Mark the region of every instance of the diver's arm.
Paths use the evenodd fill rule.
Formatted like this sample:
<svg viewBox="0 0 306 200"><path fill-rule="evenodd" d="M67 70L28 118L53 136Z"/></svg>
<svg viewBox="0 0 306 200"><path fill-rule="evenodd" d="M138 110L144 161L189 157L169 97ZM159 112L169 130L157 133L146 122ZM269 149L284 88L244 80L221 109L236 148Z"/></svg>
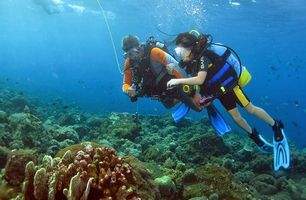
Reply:
<svg viewBox="0 0 306 200"><path fill-rule="evenodd" d="M176 85L184 84L191 85L202 85L204 82L206 78L207 74L207 72L205 71L202 71L198 72L197 76L188 78L172 79L167 83L168 88L169 87L172 87Z"/></svg>
<svg viewBox="0 0 306 200"><path fill-rule="evenodd" d="M178 62L169 54L162 50L158 48L153 48L151 51L151 58L153 62L156 62L161 64L167 68L168 73L176 77L177 78L181 78L186 76L185 72L179 68L181 67L178 66Z"/></svg>
<svg viewBox="0 0 306 200"><path fill-rule="evenodd" d="M130 65L129 59L127 59L125 60L124 69L123 81L122 90L123 92L129 94L129 93L131 89L132 83L132 71Z"/></svg>

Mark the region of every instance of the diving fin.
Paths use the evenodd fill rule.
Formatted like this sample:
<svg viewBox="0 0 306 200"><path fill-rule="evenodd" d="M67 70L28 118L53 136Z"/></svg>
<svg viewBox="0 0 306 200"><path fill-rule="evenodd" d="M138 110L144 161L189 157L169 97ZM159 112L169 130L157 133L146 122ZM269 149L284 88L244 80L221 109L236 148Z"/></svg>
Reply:
<svg viewBox="0 0 306 200"><path fill-rule="evenodd" d="M273 145L265 140L262 136L262 135L259 134L255 128L252 130L252 134L251 132L250 137L255 143L258 147L261 152L266 153L272 153L273 151Z"/></svg>
<svg viewBox="0 0 306 200"><path fill-rule="evenodd" d="M289 168L290 164L290 152L289 145L287 141L286 136L283 129L284 127L283 123L280 121L275 121L275 125L272 128L274 132L273 142L274 162L274 170L277 171L282 168L287 169Z"/></svg>
<svg viewBox="0 0 306 200"><path fill-rule="evenodd" d="M177 108L172 114L172 118L174 119L175 123L177 123L185 117L188 113L190 109L191 108L186 105L187 104L181 103Z"/></svg>
<svg viewBox="0 0 306 200"><path fill-rule="evenodd" d="M227 133L231 131L231 129L217 109L213 104L212 104L208 106L207 109L208 116L212 126L215 130L218 136L222 136Z"/></svg>

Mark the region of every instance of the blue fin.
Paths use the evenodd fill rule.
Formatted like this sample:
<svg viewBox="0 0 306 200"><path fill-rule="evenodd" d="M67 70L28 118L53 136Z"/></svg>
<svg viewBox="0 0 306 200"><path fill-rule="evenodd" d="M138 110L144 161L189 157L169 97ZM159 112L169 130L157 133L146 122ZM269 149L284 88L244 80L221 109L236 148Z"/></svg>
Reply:
<svg viewBox="0 0 306 200"><path fill-rule="evenodd" d="M286 136L283 130L283 127L280 127L278 132L274 134L273 140L274 164L274 170L277 171L282 168L287 169L289 168L290 164L290 152L289 145L287 141ZM277 123L279 123L278 121ZM277 136L279 137L276 137Z"/></svg>
<svg viewBox="0 0 306 200"><path fill-rule="evenodd" d="M215 130L217 134L217 135L222 136L227 133L231 131L231 129L229 125L226 122L222 116L213 104L211 104L211 105L207 107L207 111L209 119L211 123L211 124Z"/></svg>
<svg viewBox="0 0 306 200"><path fill-rule="evenodd" d="M185 117L188 113L190 109L190 107L189 107L183 103L182 102L172 114L172 118L174 119L175 123L177 123Z"/></svg>

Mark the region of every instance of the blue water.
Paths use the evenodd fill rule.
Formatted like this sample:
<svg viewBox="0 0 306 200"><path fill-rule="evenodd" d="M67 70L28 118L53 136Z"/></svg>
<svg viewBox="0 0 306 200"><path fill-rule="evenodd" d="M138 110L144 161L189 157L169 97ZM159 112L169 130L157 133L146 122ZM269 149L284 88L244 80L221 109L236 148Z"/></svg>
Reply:
<svg viewBox="0 0 306 200"><path fill-rule="evenodd" d="M306 127L305 77L306 33L306 5L304 0L273 0L269 1L261 0L211 1L189 0L175 0L171 1L153 0L149 1L123 0L115 0L109 1L101 0L110 24L120 63L123 62L121 47L121 38L127 34L136 34L143 40L152 35L162 40L171 41L174 37L169 37L159 32L156 27L170 34L175 34L195 28L212 34L215 41L229 45L239 53L243 63L251 71L253 79L250 85L246 87L246 92L254 104L263 107L274 116L282 119L286 124L289 138L302 146L306 146L306 137L303 131ZM56 98L61 98L68 102L78 105L85 111L102 113L114 111L119 112L136 112L154 114L169 112L159 104L150 100L143 99L137 104L129 102L128 98L121 92L121 86L122 78L117 69L114 54L103 16L96 0L7 0L0 2L0 78L7 81L8 85L25 91L32 96L37 96L46 101L51 101ZM271 131L261 122L250 116L249 120L267 135L271 135ZM190 117L200 117L204 114L194 114Z"/></svg>

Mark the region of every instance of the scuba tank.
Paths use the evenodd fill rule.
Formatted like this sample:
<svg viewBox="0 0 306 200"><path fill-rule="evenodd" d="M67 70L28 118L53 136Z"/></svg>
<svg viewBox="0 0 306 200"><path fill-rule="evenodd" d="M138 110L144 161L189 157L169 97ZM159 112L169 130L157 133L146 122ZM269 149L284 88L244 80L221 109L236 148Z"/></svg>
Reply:
<svg viewBox="0 0 306 200"><path fill-rule="evenodd" d="M134 60L132 66L132 75L133 79L132 82L132 86L135 90L136 92L136 96L131 98L132 103L133 102L137 101L137 97L140 97L146 95L150 96L150 94L147 94L148 86L153 86L155 82L155 81L151 82L154 77L154 73L152 71L150 63L150 53L153 48L157 47L166 52L168 52L168 49L165 44L157 40L152 36L151 36L147 39L146 43L141 45L139 49L139 51L143 51L143 56L142 58L138 60Z"/></svg>

